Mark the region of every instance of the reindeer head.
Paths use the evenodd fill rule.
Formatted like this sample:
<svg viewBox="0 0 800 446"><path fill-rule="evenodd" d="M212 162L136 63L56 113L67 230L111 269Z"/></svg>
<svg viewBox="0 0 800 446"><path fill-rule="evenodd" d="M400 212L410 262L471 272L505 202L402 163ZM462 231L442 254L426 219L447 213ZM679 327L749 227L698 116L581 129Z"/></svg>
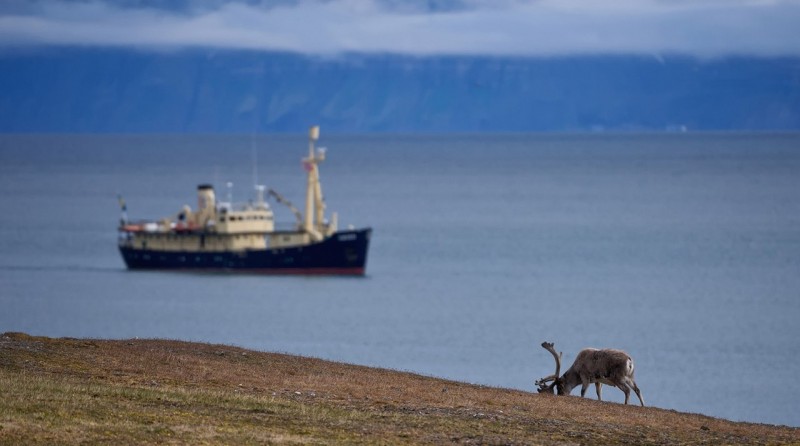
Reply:
<svg viewBox="0 0 800 446"><path fill-rule="evenodd" d="M540 345L551 353L555 360L556 364L556 369L554 374L540 379L534 382L538 387L538 393L547 393L554 394L554 388L558 395L564 394L563 387L563 383L560 377L561 359L562 353L557 353L554 348L554 344L549 342L544 342Z"/></svg>

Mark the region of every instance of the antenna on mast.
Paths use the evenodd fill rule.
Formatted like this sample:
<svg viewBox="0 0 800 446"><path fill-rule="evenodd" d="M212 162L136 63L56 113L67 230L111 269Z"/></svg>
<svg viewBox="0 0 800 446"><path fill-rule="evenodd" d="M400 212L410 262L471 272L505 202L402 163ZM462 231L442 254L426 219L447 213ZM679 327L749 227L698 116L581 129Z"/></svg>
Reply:
<svg viewBox="0 0 800 446"><path fill-rule="evenodd" d="M258 184L257 153L256 149L255 132L251 136L251 151L253 182L253 186L257 189L259 182Z"/></svg>

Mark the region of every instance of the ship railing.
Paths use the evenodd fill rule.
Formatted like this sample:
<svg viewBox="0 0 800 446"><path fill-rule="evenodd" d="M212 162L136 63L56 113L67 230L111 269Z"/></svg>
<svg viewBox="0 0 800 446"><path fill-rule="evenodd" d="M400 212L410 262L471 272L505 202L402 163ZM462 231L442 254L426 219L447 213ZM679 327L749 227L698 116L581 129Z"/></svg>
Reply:
<svg viewBox="0 0 800 446"><path fill-rule="evenodd" d="M158 223L154 221L150 220L140 220L132 221L128 221L120 222L118 229L121 232L149 232L158 230Z"/></svg>
<svg viewBox="0 0 800 446"><path fill-rule="evenodd" d="M269 209L269 204L265 202L262 203L250 201L251 202L242 202L238 203L222 202L217 203L217 211L222 212L237 212Z"/></svg>

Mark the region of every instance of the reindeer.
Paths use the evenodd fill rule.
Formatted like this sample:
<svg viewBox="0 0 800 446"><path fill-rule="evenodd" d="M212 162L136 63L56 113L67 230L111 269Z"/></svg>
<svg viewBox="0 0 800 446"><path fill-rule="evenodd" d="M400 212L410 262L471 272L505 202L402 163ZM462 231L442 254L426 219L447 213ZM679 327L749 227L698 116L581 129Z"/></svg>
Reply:
<svg viewBox="0 0 800 446"><path fill-rule="evenodd" d="M559 378L562 354L555 351L553 343L543 342L541 346L551 353L556 362L556 373L536 381L539 393L553 393L553 387L557 390L557 395L569 395L573 388L581 384L581 397L583 397L590 383L594 383L598 399L602 402L601 393L601 384L614 385L625 393L625 404L628 404L631 387L634 391L643 407L644 403L640 391L634 380L634 364L632 358L624 351L612 349L605 349L601 350L588 348L581 351L570 368Z"/></svg>

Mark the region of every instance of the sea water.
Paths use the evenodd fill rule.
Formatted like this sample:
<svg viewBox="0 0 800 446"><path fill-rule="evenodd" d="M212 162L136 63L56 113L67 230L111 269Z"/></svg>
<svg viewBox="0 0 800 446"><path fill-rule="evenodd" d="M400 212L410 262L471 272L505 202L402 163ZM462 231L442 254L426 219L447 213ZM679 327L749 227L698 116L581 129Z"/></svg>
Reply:
<svg viewBox="0 0 800 446"><path fill-rule="evenodd" d="M374 230L365 277L291 277L127 271L116 249L119 193L125 198L131 219L175 215L184 204L196 205L196 184L213 182L220 200L245 201L253 196L253 183L266 184L303 208L305 181L300 159L308 150L303 136L124 136L0 135L0 331L23 331L34 335L107 338L165 338L228 344L402 370L480 384L535 391L534 380L554 372L553 358L538 345L552 340L568 366L582 347L612 347L627 350L636 361L636 380L648 405L738 420L800 426L800 151L799 134L393 135L341 136L324 135L320 143L330 149L320 171L328 210L338 212L340 225L369 226ZM292 213L273 202L279 221L292 222ZM607 387L604 398L620 403L623 393Z"/></svg>

